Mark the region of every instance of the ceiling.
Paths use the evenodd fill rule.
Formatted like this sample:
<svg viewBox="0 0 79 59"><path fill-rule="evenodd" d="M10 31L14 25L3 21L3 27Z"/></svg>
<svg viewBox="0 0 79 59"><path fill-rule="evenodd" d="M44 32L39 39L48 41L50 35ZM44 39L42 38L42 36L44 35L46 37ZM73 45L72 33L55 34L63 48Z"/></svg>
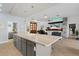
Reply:
<svg viewBox="0 0 79 59"><path fill-rule="evenodd" d="M2 3L1 5L3 6L0 6L0 9L2 9L2 11L0 11L0 13L4 13L13 15L17 16L21 16L26 17L39 12L42 11L43 11L53 6L57 5L57 3Z"/></svg>

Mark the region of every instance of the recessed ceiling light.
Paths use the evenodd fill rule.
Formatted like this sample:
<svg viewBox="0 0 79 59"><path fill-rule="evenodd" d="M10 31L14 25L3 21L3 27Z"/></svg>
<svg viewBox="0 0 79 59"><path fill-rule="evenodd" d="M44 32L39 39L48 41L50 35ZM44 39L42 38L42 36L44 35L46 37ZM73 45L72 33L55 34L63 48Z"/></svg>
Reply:
<svg viewBox="0 0 79 59"><path fill-rule="evenodd" d="M46 15L45 14L44 19L48 19L48 16Z"/></svg>
<svg viewBox="0 0 79 59"><path fill-rule="evenodd" d="M34 8L33 4L31 7L32 8Z"/></svg>
<svg viewBox="0 0 79 59"><path fill-rule="evenodd" d="M28 11L24 10L24 14L25 13Z"/></svg>

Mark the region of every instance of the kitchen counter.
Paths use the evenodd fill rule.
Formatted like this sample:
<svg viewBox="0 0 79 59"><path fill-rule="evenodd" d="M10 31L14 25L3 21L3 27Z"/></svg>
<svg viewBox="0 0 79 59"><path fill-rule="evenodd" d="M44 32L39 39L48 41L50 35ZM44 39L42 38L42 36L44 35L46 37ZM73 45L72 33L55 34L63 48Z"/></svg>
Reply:
<svg viewBox="0 0 79 59"><path fill-rule="evenodd" d="M60 39L62 39L62 37L58 36L51 36L47 35L37 34L25 33L16 33L18 34L14 34L16 35L23 38L27 40L29 40L38 44L40 44L44 46L49 46L53 44L59 40Z"/></svg>
<svg viewBox="0 0 79 59"><path fill-rule="evenodd" d="M15 40L15 43L14 43L16 47L16 44L17 44L17 47L20 51L23 51L23 53L24 55L27 55L27 56L30 55L30 56L32 55L33 57L35 54L36 56L50 56L51 54L54 43L56 43L59 39L62 39L62 37L59 36L49 36L49 35L42 35L42 34L32 34L32 33L16 33L16 34L14 34L14 40ZM26 50L26 53L25 53ZM16 44L15 44L16 43Z"/></svg>

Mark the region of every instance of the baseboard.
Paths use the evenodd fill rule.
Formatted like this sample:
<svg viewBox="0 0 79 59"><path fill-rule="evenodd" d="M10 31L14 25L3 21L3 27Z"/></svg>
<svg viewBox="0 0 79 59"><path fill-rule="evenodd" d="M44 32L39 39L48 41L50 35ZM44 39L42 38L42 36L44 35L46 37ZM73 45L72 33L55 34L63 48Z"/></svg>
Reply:
<svg viewBox="0 0 79 59"><path fill-rule="evenodd" d="M1 42L0 43L1 44L3 44L9 42L9 40Z"/></svg>

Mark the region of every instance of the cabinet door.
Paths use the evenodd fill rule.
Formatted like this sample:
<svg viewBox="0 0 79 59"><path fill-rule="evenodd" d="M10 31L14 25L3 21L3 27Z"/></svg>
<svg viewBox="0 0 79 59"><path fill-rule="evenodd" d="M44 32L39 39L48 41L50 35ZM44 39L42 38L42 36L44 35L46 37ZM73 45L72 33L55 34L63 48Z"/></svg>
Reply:
<svg viewBox="0 0 79 59"><path fill-rule="evenodd" d="M21 37L18 37L18 45L17 45L19 50L21 51L22 49L22 45L21 47L22 43L21 45L22 42L21 39L22 41Z"/></svg>
<svg viewBox="0 0 79 59"><path fill-rule="evenodd" d="M27 41L27 56L34 56L35 54L34 47L34 43L30 41Z"/></svg>
<svg viewBox="0 0 79 59"><path fill-rule="evenodd" d="M21 50L23 55L26 56L27 54L26 42L26 40L22 38L22 50Z"/></svg>
<svg viewBox="0 0 79 59"><path fill-rule="evenodd" d="M14 43L14 45L17 49L17 36L15 35L13 35Z"/></svg>
<svg viewBox="0 0 79 59"><path fill-rule="evenodd" d="M19 36L16 36L16 48L19 49Z"/></svg>

